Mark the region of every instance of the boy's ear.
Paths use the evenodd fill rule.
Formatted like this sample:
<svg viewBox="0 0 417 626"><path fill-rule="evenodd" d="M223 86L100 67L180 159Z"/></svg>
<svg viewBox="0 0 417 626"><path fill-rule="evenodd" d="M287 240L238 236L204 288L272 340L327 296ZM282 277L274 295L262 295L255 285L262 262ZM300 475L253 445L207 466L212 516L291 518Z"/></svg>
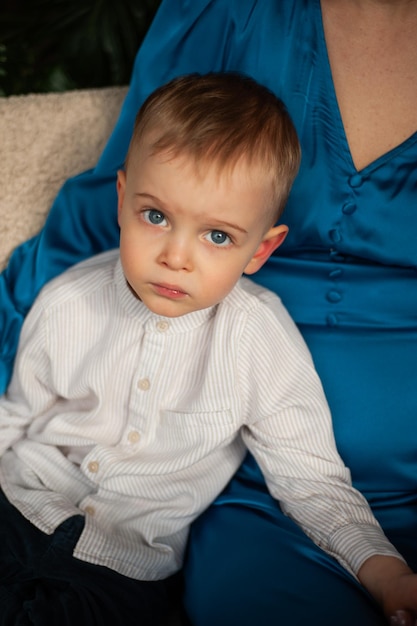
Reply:
<svg viewBox="0 0 417 626"><path fill-rule="evenodd" d="M284 225L281 225L270 228L263 238L254 255L244 270L244 273L250 275L258 271L271 255L283 242L288 232L288 227Z"/></svg>
<svg viewBox="0 0 417 626"><path fill-rule="evenodd" d="M126 184L126 173L122 170L118 170L117 175L117 180L116 187L117 185L118 207L118 218L120 219L121 212L124 200Z"/></svg>

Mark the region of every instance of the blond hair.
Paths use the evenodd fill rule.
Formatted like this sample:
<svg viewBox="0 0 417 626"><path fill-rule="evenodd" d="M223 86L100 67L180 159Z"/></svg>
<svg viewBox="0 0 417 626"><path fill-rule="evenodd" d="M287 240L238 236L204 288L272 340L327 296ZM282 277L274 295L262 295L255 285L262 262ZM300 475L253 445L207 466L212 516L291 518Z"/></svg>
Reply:
<svg viewBox="0 0 417 626"><path fill-rule="evenodd" d="M137 115L132 138L126 160L127 168L133 152L139 149L144 136L151 141L150 148L152 154L166 153L173 158L183 155L193 158L198 168L214 165L220 173L226 168L231 169L241 160L256 172L261 174L271 186L271 207L275 220L281 215L300 164L301 152L296 130L283 102L268 89L247 76L236 73L210 73L205 75L191 74L176 78L154 91L144 102Z"/></svg>

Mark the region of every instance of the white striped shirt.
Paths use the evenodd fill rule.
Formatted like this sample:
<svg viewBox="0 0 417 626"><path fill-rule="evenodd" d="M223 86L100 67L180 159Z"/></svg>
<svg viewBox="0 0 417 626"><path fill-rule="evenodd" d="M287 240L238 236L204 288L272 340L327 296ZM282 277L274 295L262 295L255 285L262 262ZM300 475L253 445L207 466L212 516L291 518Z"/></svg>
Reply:
<svg viewBox="0 0 417 626"><path fill-rule="evenodd" d="M329 411L307 348L278 297L244 278L219 306L174 318L161 318L151 313L130 291L124 278L116 250L88 260L63 274L45 287L25 321L11 385L0 403L0 479L8 499L35 525L48 534L73 514L85 514L86 524L74 551L75 557L113 569L129 577L146 580L162 579L180 569L190 523L213 501L239 467L248 446L262 468L271 493L279 500L283 510L298 522L307 534L354 573L371 554L398 554L385 538L363 497L351 488L349 473L336 452Z"/></svg>

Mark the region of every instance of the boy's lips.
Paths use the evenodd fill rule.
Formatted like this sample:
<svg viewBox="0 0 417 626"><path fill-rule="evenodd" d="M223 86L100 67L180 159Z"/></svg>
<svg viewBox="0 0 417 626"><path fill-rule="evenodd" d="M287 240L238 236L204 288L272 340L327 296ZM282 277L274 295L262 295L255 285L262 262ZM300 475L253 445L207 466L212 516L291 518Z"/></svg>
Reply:
<svg viewBox="0 0 417 626"><path fill-rule="evenodd" d="M175 285L163 284L152 283L152 287L158 294L169 298L176 299L185 298L188 294Z"/></svg>

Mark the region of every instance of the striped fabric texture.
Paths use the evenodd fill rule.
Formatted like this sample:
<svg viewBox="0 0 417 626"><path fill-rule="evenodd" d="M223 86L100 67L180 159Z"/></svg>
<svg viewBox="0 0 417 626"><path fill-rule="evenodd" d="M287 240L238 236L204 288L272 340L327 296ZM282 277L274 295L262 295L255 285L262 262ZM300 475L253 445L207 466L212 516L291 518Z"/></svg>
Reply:
<svg viewBox="0 0 417 626"><path fill-rule="evenodd" d="M44 287L24 325L13 377L7 393L0 401L0 483L9 500L37 527L49 534L68 517L83 512L87 523L74 551L74 557L111 568L134 579L153 580L167 577L181 568L190 523L216 498L236 471L248 447L263 470L269 489L287 515L291 516L317 544L333 555L354 574L371 554L398 555L381 531L364 498L351 487L349 472L336 452L328 407L306 346L278 297L244 277L221 305L176 318L156 317L136 298L126 284L116 249L79 264Z"/></svg>

